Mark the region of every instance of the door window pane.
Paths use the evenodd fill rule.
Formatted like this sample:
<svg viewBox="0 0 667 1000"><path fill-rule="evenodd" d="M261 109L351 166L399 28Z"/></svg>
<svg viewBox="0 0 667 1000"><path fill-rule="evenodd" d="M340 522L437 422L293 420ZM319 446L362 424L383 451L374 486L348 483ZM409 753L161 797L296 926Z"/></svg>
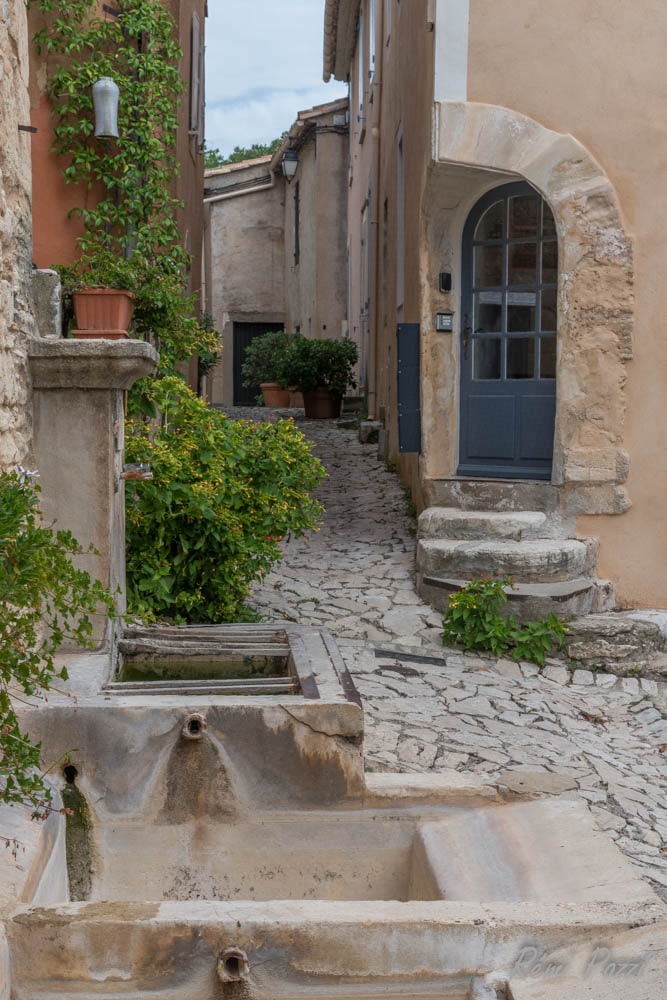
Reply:
<svg viewBox="0 0 667 1000"><path fill-rule="evenodd" d="M482 332L489 333L500 332L502 328L502 293L495 293L496 302L484 301L483 295L477 295L474 328L475 332Z"/></svg>
<svg viewBox="0 0 667 1000"><path fill-rule="evenodd" d="M556 289L543 290L541 297L541 331L556 331L557 308L556 301Z"/></svg>
<svg viewBox="0 0 667 1000"><path fill-rule="evenodd" d="M542 249L542 284L557 283L557 242L544 242Z"/></svg>
<svg viewBox="0 0 667 1000"><path fill-rule="evenodd" d="M503 281L503 246L480 246L475 248L475 274L474 283L476 287L492 287L502 285Z"/></svg>
<svg viewBox="0 0 667 1000"><path fill-rule="evenodd" d="M512 305L508 305L507 316L507 330L510 332L530 332L535 330L535 321L536 311L534 306Z"/></svg>
<svg viewBox="0 0 667 1000"><path fill-rule="evenodd" d="M485 241L499 239L503 239L504 221L504 209L505 205L504 201L498 201L487 210L480 220L476 228L474 238L475 241Z"/></svg>
<svg viewBox="0 0 667 1000"><path fill-rule="evenodd" d="M473 355L474 359L473 370L473 378L477 380L500 379L500 346L501 342L499 338L480 338L473 341Z"/></svg>
<svg viewBox="0 0 667 1000"><path fill-rule="evenodd" d="M535 243L513 245L509 247L509 262L508 285L535 284L537 280L537 274L536 259L537 247Z"/></svg>
<svg viewBox="0 0 667 1000"><path fill-rule="evenodd" d="M540 341L540 378L547 379L555 379L556 375L556 336L552 337L543 337Z"/></svg>
<svg viewBox="0 0 667 1000"><path fill-rule="evenodd" d="M507 379L522 379L533 378L534 374L535 346L535 338L510 338L507 342Z"/></svg>
<svg viewBox="0 0 667 1000"><path fill-rule="evenodd" d="M510 198L509 209L509 238L535 238L537 234L540 208L540 199L536 196L522 196Z"/></svg>

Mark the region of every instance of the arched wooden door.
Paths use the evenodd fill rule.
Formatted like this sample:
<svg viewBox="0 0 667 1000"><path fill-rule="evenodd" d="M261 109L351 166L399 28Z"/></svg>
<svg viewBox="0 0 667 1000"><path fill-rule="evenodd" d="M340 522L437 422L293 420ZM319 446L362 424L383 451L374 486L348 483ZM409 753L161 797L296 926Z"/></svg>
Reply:
<svg viewBox="0 0 667 1000"><path fill-rule="evenodd" d="M461 363L460 372L461 425L459 475L481 477L549 479L551 475L556 395L556 307L558 264L557 235L552 212L540 195L527 183L506 184L486 194L472 209L465 226L463 240Z"/></svg>

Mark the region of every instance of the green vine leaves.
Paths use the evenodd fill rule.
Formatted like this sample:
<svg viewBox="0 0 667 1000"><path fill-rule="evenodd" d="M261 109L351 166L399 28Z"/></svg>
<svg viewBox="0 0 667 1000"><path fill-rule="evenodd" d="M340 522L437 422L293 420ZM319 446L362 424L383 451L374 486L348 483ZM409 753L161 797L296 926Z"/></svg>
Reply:
<svg viewBox="0 0 667 1000"><path fill-rule="evenodd" d="M158 0L118 0L118 17L99 12L94 0L32 0L45 20L34 36L35 47L47 60L48 92L54 107L55 151L65 159L64 176L68 182L95 186L101 197L73 210L84 222L85 234L79 242L84 255L103 247L150 261L167 252L183 266L187 256L182 248L176 220L178 201L170 194L177 171L175 152L178 104L184 87L178 68L182 53L176 41L174 20ZM92 85L101 77L111 76L120 88L119 138L114 141L95 139Z"/></svg>
<svg viewBox="0 0 667 1000"><path fill-rule="evenodd" d="M160 352L160 371L169 372L196 352L216 353L218 336L198 323L195 298L186 292L189 258L176 221L181 204L173 194L178 171L175 150L179 106L184 90L179 67L183 54L177 42L175 21L159 0L116 0L117 16L108 15L95 0L32 0L32 7L40 12L42 22L34 36L34 44L47 62L48 95L53 103L55 140L54 151L63 158L63 175L69 183L84 184L95 194L71 211L83 221L84 233L79 240L80 258L72 267L59 267L66 301L76 287L99 284L126 288L136 294L134 320L135 335L151 341ZM92 85L103 76L113 77L120 91L118 140L95 139Z"/></svg>

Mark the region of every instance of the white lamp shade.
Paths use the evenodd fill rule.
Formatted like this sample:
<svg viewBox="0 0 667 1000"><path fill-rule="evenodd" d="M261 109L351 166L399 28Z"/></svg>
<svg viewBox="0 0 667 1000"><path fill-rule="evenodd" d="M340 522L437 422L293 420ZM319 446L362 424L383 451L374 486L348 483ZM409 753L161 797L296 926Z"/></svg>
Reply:
<svg viewBox="0 0 667 1000"><path fill-rule="evenodd" d="M283 153L282 162L282 167L283 173L288 182L295 176L298 166L298 152L294 149L288 149Z"/></svg>
<svg viewBox="0 0 667 1000"><path fill-rule="evenodd" d="M95 136L109 138L118 136L118 126L117 122L119 98L119 89L113 78L103 77L92 86L95 116Z"/></svg>

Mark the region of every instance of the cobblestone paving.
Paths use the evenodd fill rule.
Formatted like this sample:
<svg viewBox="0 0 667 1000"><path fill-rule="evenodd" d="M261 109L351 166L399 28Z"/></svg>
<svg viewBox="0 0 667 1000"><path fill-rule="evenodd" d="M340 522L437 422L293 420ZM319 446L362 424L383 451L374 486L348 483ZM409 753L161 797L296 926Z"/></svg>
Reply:
<svg viewBox="0 0 667 1000"><path fill-rule="evenodd" d="M663 897L667 900L667 726L664 687L651 680L578 670L573 674L556 658L542 671L531 664L464 653L441 647L439 615L422 602L413 588L414 527L400 482L376 459L375 448L359 444L355 432L324 421L303 421L300 426L312 441L330 476L318 490L327 512L319 533L285 545L285 561L253 593L252 602L265 618L325 626L336 636L341 652L363 698L366 718L366 757L368 770L429 771L448 768L473 772L514 787L566 793L575 788L588 802L599 827L607 832ZM260 410L251 415L264 420L270 415Z"/></svg>

